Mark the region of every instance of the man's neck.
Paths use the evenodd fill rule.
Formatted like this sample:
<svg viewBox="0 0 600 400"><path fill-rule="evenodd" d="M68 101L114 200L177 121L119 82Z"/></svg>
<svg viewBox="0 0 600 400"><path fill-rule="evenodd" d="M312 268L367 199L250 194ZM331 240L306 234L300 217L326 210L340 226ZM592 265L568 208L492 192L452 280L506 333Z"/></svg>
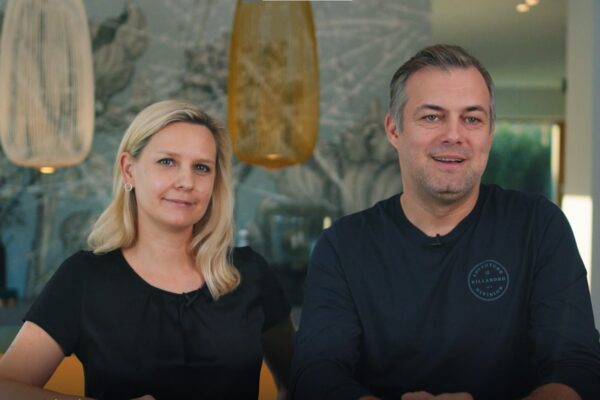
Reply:
<svg viewBox="0 0 600 400"><path fill-rule="evenodd" d="M479 194L479 185L473 191L463 198L452 201L446 201L439 199L432 199L431 196L420 196L416 193L412 191L406 191L401 195L400 200L401 206L406 217L411 223L428 236L433 237L439 235L445 235L452 231L475 207Z"/></svg>

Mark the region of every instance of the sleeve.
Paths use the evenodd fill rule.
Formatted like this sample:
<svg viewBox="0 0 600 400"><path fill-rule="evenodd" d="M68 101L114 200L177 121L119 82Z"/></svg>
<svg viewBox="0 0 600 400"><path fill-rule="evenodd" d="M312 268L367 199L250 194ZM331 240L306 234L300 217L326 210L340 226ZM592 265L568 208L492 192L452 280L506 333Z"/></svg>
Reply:
<svg viewBox="0 0 600 400"><path fill-rule="evenodd" d="M256 252L251 250L259 268L261 292L260 296L265 317L263 325L263 332L289 317L291 311L291 307L275 275L264 258Z"/></svg>
<svg viewBox="0 0 600 400"><path fill-rule="evenodd" d="M362 386L353 378L359 357L359 348L362 331L351 293L334 247L327 237L327 230L315 246L309 267L299 331L296 335L292 367L291 395L294 400L311 399L355 399L370 394L369 390Z"/></svg>
<svg viewBox="0 0 600 400"><path fill-rule="evenodd" d="M83 252L79 252L65 260L52 277L25 315L24 320L32 322L39 326L51 336L61 347L66 357L72 354L78 341L81 316L81 304L83 288Z"/></svg>
<svg viewBox="0 0 600 400"><path fill-rule="evenodd" d="M565 216L556 206L552 205L553 209L541 237L529 307L530 317L529 331L533 344L534 364L537 369L541 384L554 382L566 384L574 389L584 400L597 398L600 391L600 350L599 335L595 328L590 296L586 277L587 273L577 249L573 233Z"/></svg>

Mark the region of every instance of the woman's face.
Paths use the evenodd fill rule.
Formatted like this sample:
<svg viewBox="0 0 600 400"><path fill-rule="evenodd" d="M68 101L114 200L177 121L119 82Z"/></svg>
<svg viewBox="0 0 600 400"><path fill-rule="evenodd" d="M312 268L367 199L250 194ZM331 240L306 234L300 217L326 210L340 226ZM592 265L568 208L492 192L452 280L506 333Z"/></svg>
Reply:
<svg viewBox="0 0 600 400"><path fill-rule="evenodd" d="M175 231L190 230L204 216L211 199L215 182L217 149L215 140L210 130L204 126L185 122L176 122L168 125L154 135L141 152L137 160L127 153L122 153L120 161L124 181L133 184L136 198L139 230L148 229L152 231Z"/></svg>

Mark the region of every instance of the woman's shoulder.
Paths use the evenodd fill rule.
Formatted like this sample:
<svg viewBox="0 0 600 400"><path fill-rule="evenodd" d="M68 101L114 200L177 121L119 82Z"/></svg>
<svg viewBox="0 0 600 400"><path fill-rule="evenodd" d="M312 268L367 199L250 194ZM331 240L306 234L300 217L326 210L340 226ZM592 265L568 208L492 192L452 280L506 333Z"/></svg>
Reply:
<svg viewBox="0 0 600 400"><path fill-rule="evenodd" d="M119 258L120 250L114 250L106 253L96 254L94 252L86 250L81 250L66 258L57 270L56 274L61 275L74 275L72 274L80 275L89 273L101 267L104 268L108 265L114 265Z"/></svg>
<svg viewBox="0 0 600 400"><path fill-rule="evenodd" d="M234 267L239 270L243 277L246 276L259 276L270 272L268 265L268 263L262 255L249 246L242 247L233 247L231 253L231 260Z"/></svg>
<svg viewBox="0 0 600 400"><path fill-rule="evenodd" d="M116 259L118 259L120 249L116 249L109 252L96 254L92 251L88 250L81 250L73 254L65 259L62 265L90 265L106 263L112 263Z"/></svg>
<svg viewBox="0 0 600 400"><path fill-rule="evenodd" d="M262 259L263 257L250 246L243 246L241 247L235 247L231 248L232 257L234 261L245 261L252 260L258 258Z"/></svg>
<svg viewBox="0 0 600 400"><path fill-rule="evenodd" d="M266 261L263 256L256 251L250 246L244 246L242 247L233 247L231 250L231 260L233 265L238 269L246 267L248 265L256 267L260 264L266 264Z"/></svg>
<svg viewBox="0 0 600 400"><path fill-rule="evenodd" d="M232 257L234 266L240 271L241 277L241 283L240 288L244 288L242 292L258 293L269 319L279 321L290 313L290 307L275 272L271 268L263 256L247 245L246 247L237 247L232 249ZM265 326L271 326L273 322L269 322Z"/></svg>

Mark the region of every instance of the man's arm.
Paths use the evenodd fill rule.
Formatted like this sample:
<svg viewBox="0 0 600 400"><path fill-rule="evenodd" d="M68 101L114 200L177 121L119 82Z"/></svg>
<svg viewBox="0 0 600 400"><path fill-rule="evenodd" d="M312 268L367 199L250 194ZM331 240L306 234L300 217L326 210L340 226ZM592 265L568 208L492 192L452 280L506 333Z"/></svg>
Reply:
<svg viewBox="0 0 600 400"><path fill-rule="evenodd" d="M553 205L545 214L546 218L539 236L532 239L538 248L535 268L529 303L529 334L533 347L533 364L540 379L540 387L529 395L531 399L573 398L596 399L600 391L600 345L594 325L594 321L584 265L578 253L574 237L564 214Z"/></svg>
<svg viewBox="0 0 600 400"><path fill-rule="evenodd" d="M291 388L292 398L296 400L309 399L356 399L370 394L366 388L354 380L355 368L359 358L359 342L362 333L360 323L347 282L345 274L340 264L336 251L326 232L315 246L308 271L300 327L296 337L294 356L292 366L292 375Z"/></svg>
<svg viewBox="0 0 600 400"><path fill-rule="evenodd" d="M563 384L552 383L541 386L535 390L527 397L522 400L581 400L581 397L571 388Z"/></svg>

